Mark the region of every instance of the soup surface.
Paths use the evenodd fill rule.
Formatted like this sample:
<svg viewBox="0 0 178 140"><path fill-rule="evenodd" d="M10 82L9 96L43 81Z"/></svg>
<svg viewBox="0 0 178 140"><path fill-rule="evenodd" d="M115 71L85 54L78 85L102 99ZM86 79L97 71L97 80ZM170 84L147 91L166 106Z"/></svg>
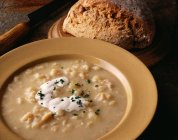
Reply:
<svg viewBox="0 0 178 140"><path fill-rule="evenodd" d="M109 72L98 66L87 62L83 60L65 59L64 60L52 61L41 63L27 69L14 77L13 81L8 86L2 100L2 114L8 126L16 133L23 138L31 140L54 140L56 139L67 140L71 139L76 140L93 140L102 136L114 128L122 118L125 112L127 104L127 98L125 90L119 79Z"/></svg>

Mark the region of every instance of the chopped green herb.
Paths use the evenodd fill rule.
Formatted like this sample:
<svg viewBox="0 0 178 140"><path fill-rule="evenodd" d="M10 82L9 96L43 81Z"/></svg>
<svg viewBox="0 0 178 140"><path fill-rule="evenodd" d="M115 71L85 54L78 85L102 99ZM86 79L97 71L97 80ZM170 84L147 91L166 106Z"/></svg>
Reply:
<svg viewBox="0 0 178 140"><path fill-rule="evenodd" d="M82 86L78 83L77 83L74 85L79 87Z"/></svg>
<svg viewBox="0 0 178 140"><path fill-rule="evenodd" d="M100 111L100 109L97 109L95 112L96 115L99 115Z"/></svg>
<svg viewBox="0 0 178 140"><path fill-rule="evenodd" d="M71 101L74 102L75 102L75 100L72 96Z"/></svg>
<svg viewBox="0 0 178 140"><path fill-rule="evenodd" d="M76 102L79 106L79 107L83 107L81 100L79 100Z"/></svg>
<svg viewBox="0 0 178 140"><path fill-rule="evenodd" d="M90 95L86 93L82 90L81 94L80 95L85 98L88 98ZM88 90L88 92L89 92L89 91Z"/></svg>
<svg viewBox="0 0 178 140"><path fill-rule="evenodd" d="M75 90L73 88L71 92L73 95L75 92Z"/></svg>
<svg viewBox="0 0 178 140"><path fill-rule="evenodd" d="M75 99L77 99L82 98L80 96L76 96Z"/></svg>
<svg viewBox="0 0 178 140"><path fill-rule="evenodd" d="M58 84L59 82L60 81L55 81L54 84Z"/></svg>
<svg viewBox="0 0 178 140"><path fill-rule="evenodd" d="M92 82L88 79L87 82L89 84Z"/></svg>
<svg viewBox="0 0 178 140"><path fill-rule="evenodd" d="M60 79L61 84L63 84L65 81L62 79Z"/></svg>
<svg viewBox="0 0 178 140"><path fill-rule="evenodd" d="M87 98L91 95L87 94L86 94L82 97Z"/></svg>
<svg viewBox="0 0 178 140"><path fill-rule="evenodd" d="M83 90L82 89L81 96L83 96L85 94Z"/></svg>
<svg viewBox="0 0 178 140"><path fill-rule="evenodd" d="M45 93L44 95L41 90L37 93L39 95L41 100L45 97Z"/></svg>

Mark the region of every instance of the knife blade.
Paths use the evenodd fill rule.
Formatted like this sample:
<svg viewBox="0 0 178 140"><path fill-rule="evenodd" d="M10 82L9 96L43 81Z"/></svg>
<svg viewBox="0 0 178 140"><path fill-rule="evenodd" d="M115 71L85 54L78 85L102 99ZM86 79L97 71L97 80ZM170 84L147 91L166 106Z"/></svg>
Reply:
<svg viewBox="0 0 178 140"><path fill-rule="evenodd" d="M12 49L13 46L15 46L15 44L27 34L28 34L29 30L35 26L40 24L43 21L48 18L50 14L51 14L55 11L58 10L58 12L61 12L64 8L66 6L69 4L72 4L76 2L78 0L54 0L48 4L27 15L30 21L21 23L18 24L14 27L5 33L1 35L0 36L0 55L1 55L6 52Z"/></svg>

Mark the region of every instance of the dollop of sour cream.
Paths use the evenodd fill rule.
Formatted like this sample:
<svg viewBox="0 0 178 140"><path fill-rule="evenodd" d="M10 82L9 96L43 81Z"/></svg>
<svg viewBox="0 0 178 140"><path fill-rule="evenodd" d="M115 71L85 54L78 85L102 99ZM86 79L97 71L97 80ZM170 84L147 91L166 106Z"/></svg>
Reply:
<svg viewBox="0 0 178 140"><path fill-rule="evenodd" d="M61 88L67 85L68 85L69 81L70 80L66 77L58 77L60 78L53 79L45 83L40 86L40 89L35 96L35 97L39 104L40 105L44 107L49 109L51 112L55 113L60 110L63 110L69 112L74 111L78 111L85 108L84 102L85 104L85 99L79 96L73 95L68 97L58 98L60 97L54 98L53 97L53 91L58 88Z"/></svg>

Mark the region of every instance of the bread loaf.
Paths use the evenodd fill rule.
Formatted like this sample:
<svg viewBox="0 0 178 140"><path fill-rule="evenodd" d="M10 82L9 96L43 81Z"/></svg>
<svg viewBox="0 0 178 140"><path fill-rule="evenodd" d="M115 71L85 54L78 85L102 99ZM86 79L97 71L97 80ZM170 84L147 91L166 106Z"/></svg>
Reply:
<svg viewBox="0 0 178 140"><path fill-rule="evenodd" d="M126 49L137 48L144 48L150 45L154 37L155 32L155 28L153 19L152 14L149 8L143 0L79 0L76 4L72 6L67 16L64 21L63 26L63 31L74 35L72 36L104 40L111 43L116 44Z"/></svg>

